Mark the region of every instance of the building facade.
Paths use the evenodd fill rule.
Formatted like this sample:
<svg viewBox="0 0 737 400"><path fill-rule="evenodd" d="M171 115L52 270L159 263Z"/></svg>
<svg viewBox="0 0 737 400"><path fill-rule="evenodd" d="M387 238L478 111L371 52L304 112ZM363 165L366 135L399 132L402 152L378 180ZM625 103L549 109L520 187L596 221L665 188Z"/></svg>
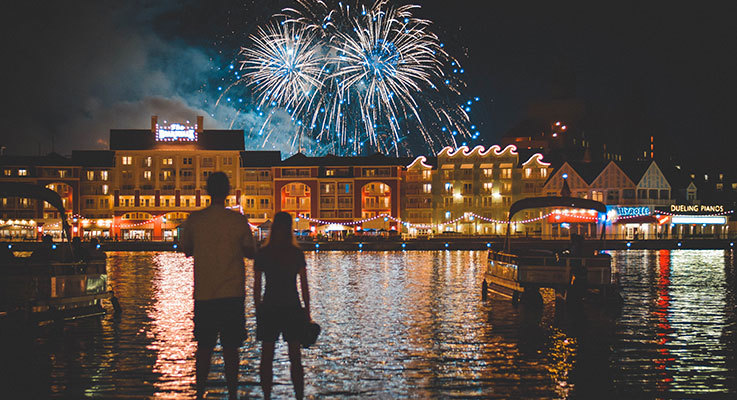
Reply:
<svg viewBox="0 0 737 400"><path fill-rule="evenodd" d="M177 240L179 226L193 211L210 205L205 185L209 174L221 170L229 176L232 189L226 205L247 215L255 228L272 220L275 212L285 211L293 215L300 234L338 236L384 232L420 236L448 233L476 235L505 235L509 206L523 198L562 194L564 182L571 196L596 200L607 204L607 216L570 209L528 210L512 217L511 234L527 236L566 237L572 233L595 236L604 223L608 235L626 239L678 237L725 236L729 234L728 220L733 207L711 198L701 202L693 179L653 160L635 163L615 161L585 162L564 162L556 167L545 161L542 154L507 146L444 148L435 157L397 158L377 154L366 157L309 157L299 153L282 161L279 151L244 151L243 130L204 130L201 116L193 123L160 124L157 117L152 117L150 129L110 130L110 150L74 151L69 159L56 154L36 157L0 156L0 180L31 183L53 189L62 197L75 236L112 238L122 240ZM32 199L2 198L0 212L0 238L34 240L45 234L62 237L58 211ZM723 184L713 191L725 190Z"/></svg>

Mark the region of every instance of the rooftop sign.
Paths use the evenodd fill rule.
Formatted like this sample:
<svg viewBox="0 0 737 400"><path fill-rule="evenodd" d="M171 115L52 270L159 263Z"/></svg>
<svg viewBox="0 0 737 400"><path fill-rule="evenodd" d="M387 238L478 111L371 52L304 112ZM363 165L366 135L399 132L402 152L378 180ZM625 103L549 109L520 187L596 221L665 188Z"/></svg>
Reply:
<svg viewBox="0 0 737 400"><path fill-rule="evenodd" d="M173 123L168 125L162 125L156 124L156 141L173 142L190 142L197 141L198 138L196 125L192 126L178 123Z"/></svg>

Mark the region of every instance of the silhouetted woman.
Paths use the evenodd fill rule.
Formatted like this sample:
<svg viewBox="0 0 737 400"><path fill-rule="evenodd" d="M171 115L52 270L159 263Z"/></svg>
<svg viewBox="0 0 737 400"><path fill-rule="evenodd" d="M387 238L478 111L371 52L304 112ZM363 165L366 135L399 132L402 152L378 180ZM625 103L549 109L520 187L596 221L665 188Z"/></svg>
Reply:
<svg viewBox="0 0 737 400"><path fill-rule="evenodd" d="M310 307L310 298L306 273L306 264L304 256L293 236L291 214L280 212L275 215L268 240L256 256L254 266L254 302L257 312L257 339L262 341L262 349L260 369L261 386L266 399L270 399L273 375L273 363L275 343L281 334L288 345L291 377L297 399L303 399L304 383L304 375L301 359L300 341L306 322L311 320ZM299 276L304 310L301 306L297 289L297 276ZM267 279L263 299L261 295L261 285L262 273Z"/></svg>

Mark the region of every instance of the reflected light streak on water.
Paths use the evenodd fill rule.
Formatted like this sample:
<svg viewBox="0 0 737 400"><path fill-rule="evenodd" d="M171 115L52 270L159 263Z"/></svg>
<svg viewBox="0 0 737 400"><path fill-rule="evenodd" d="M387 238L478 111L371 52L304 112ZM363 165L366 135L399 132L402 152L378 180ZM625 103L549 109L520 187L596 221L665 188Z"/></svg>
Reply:
<svg viewBox="0 0 737 400"><path fill-rule="evenodd" d="M181 253L160 253L153 257L154 268L156 272L153 285L155 303L150 307L147 313L152 322L151 331L152 342L147 348L156 351L157 357L153 371L161 376L155 384L158 398L181 398L182 387L188 387L194 384L195 363L194 358L196 347L193 334L193 316L192 287L193 265L192 259L184 257Z"/></svg>
<svg viewBox="0 0 737 400"><path fill-rule="evenodd" d="M624 251L612 253L625 302L619 319L591 309L580 319L555 311L554 292L544 291L545 306L540 313L513 306L509 300L493 296L486 303L480 300L480 287L486 262L485 252L461 251L417 252L307 252L314 318L324 328L316 346L303 352L307 380L306 395L319 397L410 398L483 397L506 398L591 398L611 396L680 397L737 394L735 351L737 344L734 256L730 251ZM12 369L3 374L18 377L17 393L24 397L84 398L194 398L194 345L192 333L192 261L174 253L109 253L108 273L125 312L121 318L74 321L61 328L43 328L5 343L13 343ZM254 338L255 326L249 288L247 295L247 339L241 349L240 395L261 397L257 372L260 347ZM278 344L275 362L275 398L292 397L285 344ZM222 352L217 346L210 375L212 398L225 398ZM247 280L252 279L249 264Z"/></svg>

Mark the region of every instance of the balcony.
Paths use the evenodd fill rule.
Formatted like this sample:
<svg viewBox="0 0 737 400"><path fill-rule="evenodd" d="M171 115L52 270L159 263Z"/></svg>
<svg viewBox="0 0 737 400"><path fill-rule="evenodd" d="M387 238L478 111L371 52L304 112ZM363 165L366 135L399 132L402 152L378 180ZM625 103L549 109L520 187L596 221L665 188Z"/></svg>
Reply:
<svg viewBox="0 0 737 400"><path fill-rule="evenodd" d="M274 191L270 188L247 188L245 189L244 189L242 194L247 195L272 195Z"/></svg>
<svg viewBox="0 0 737 400"><path fill-rule="evenodd" d="M425 202L407 203L406 206L407 209L432 209L432 203L429 201Z"/></svg>

